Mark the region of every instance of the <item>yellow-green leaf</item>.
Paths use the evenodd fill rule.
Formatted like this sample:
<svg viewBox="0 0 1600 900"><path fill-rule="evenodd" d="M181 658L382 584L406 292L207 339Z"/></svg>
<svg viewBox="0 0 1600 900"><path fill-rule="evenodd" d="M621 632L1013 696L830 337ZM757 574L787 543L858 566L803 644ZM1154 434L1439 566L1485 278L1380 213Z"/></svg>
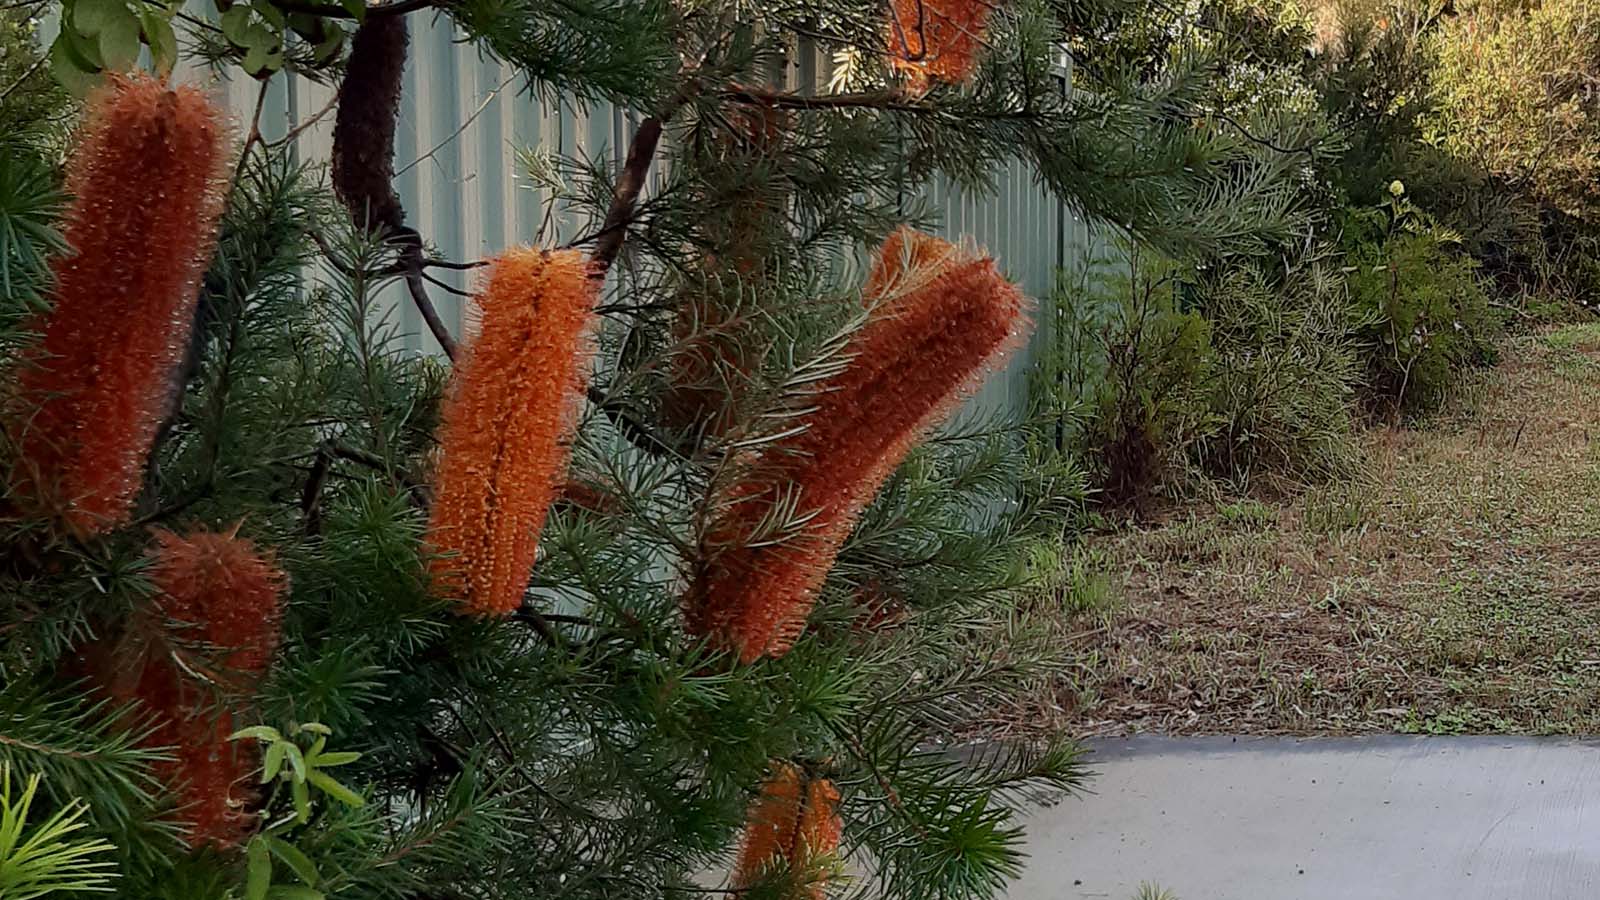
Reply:
<svg viewBox="0 0 1600 900"><path fill-rule="evenodd" d="M355 751L336 751L323 753L317 756L315 764L317 768L327 768L341 766L354 762L362 757L362 753Z"/></svg>
<svg viewBox="0 0 1600 900"><path fill-rule="evenodd" d="M305 886L274 886L269 893L267 900L325 900L325 895L321 892Z"/></svg>
<svg viewBox="0 0 1600 900"><path fill-rule="evenodd" d="M84 36L96 36L111 21L119 16L132 15L124 0L77 0L72 5L71 24Z"/></svg>
<svg viewBox="0 0 1600 900"><path fill-rule="evenodd" d="M164 75L172 70L178 59L178 48L175 33L169 18L148 8L143 8L140 14L141 24L145 42L151 49L152 62L156 71Z"/></svg>
<svg viewBox="0 0 1600 900"><path fill-rule="evenodd" d="M268 889L271 885L272 865L268 846L263 838L259 836L248 843L246 850L247 874L245 900L265 900Z"/></svg>
<svg viewBox="0 0 1600 900"><path fill-rule="evenodd" d="M318 770L311 770L308 780L324 792L351 807L360 807L364 805L364 799L325 773Z"/></svg>
<svg viewBox="0 0 1600 900"><path fill-rule="evenodd" d="M123 72L132 68L137 62L141 44L140 39L141 30L138 17L124 6L118 13L112 16L103 24L98 33L97 44L104 68L109 71Z"/></svg>
<svg viewBox="0 0 1600 900"><path fill-rule="evenodd" d="M275 742L284 740L281 735L275 728L264 725L258 725L237 730L229 736L229 741L234 741L249 738L264 741Z"/></svg>
<svg viewBox="0 0 1600 900"><path fill-rule="evenodd" d="M309 790L305 782L295 780L291 785L291 792L296 812L297 820L301 823L309 822L310 814Z"/></svg>
<svg viewBox="0 0 1600 900"><path fill-rule="evenodd" d="M247 6L240 4L229 8L221 17L219 24L224 36L232 44L241 48L249 46L247 30L251 22L251 9Z"/></svg>
<svg viewBox="0 0 1600 900"><path fill-rule="evenodd" d="M319 874L313 862L298 848L279 838L267 837L268 842L273 854L286 864L302 882L309 886L315 886L320 879Z"/></svg>
<svg viewBox="0 0 1600 900"><path fill-rule="evenodd" d="M89 66L78 54L74 53L64 31L53 43L49 54L51 71L57 82L74 95L81 97L88 93L98 81L97 69Z"/></svg>
<svg viewBox="0 0 1600 900"><path fill-rule="evenodd" d="M281 770L286 758L286 742L281 741L270 744L264 756L261 782L266 783L276 778Z"/></svg>

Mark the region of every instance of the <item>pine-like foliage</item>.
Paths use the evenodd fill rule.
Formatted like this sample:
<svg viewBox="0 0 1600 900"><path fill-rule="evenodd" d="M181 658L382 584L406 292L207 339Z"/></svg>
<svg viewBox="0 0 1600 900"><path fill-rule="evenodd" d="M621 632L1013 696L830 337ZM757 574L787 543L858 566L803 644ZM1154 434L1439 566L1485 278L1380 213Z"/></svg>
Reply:
<svg viewBox="0 0 1600 900"><path fill-rule="evenodd" d="M981 194L1001 166L1021 161L1068 205L1175 249L1245 249L1286 231L1285 161L1189 115L1204 66L1069 90L1060 61L1069 32L1107 22L1120 3L944 5L921 39L942 63L919 76L891 35L917 4L863 0L776 6L710 0L511 0L314 4L262 1L172 18L185 51L262 76L268 96L284 73L342 83L337 169L293 144L270 144L248 119L189 336L162 358L172 392L143 448L116 447L139 462L117 526L88 534L22 502L32 481L13 476L0 534L0 762L43 775L40 802L61 809L82 797L91 833L117 846L119 897L194 900L319 896L344 900L494 900L498 898L683 898L726 887L744 897L993 897L1021 867L1021 813L1038 793L1076 788L1083 772L1073 743L949 749L1061 661L1021 615L1082 496L1080 474L1042 458L1016 421L957 402L1022 325L1022 299L992 260L924 233L934 225L917 198L935 181ZM433 260L386 178L394 78L419 15L448 17L467 47L512 67L545 97L614 101L636 124L628 147L547 167L578 232L571 246L505 253L479 284L482 327L468 340L434 332L450 359L407 352L395 298L432 317L430 268L476 262ZM3 182L6 220L35 222L3 248L19 305L76 308L43 267L78 220L56 214L58 184L41 140L28 181ZM133 161L119 194L143 198L151 218L199 218L173 171ZM71 52L126 36L126 21L95 2L64 18ZM124 237L125 257L177 281L169 232ZM34 361L39 319L0 315L8 362ZM831 60L831 76L795 90L785 60ZM162 4L130 6L140 42L161 41ZM206 558L227 574L221 594L191 588ZM137 310L115 310L117 325L150 327ZM0 447L19 471L28 445Z"/></svg>

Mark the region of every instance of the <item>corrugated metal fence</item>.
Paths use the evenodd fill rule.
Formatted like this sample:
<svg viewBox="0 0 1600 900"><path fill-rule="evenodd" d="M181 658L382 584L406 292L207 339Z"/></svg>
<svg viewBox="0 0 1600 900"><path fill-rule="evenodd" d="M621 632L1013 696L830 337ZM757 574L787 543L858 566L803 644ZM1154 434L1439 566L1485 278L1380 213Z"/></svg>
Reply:
<svg viewBox="0 0 1600 900"><path fill-rule="evenodd" d="M583 223L546 189L519 177L518 150L543 148L565 157L611 158L619 166L637 120L634 115L601 102L584 109L570 102L544 101L530 93L508 65L482 58L444 16L410 15L411 45L396 143L397 186L411 222L444 259L480 259L512 244L542 240L558 242L575 237ZM1089 227L1078 215L1039 186L1026 164L1012 161L996 178L997 190L990 196L971 197L945 185L935 185L925 198L947 237L968 236L984 246L1032 297L1049 292L1055 272L1083 256L1092 238ZM331 151L333 89L302 79L278 75L267 85L259 126L269 142L295 133L295 150L306 162L325 163ZM1024 351L973 400L981 406L1020 409L1027 402L1025 368L1032 354ZM826 84L832 60L811 50L789 64L783 76L789 87ZM259 84L234 70L221 84L230 107L243 120L257 103ZM413 307L396 295L396 309L408 341L419 350L438 351ZM445 291L435 291L435 301L444 320L459 328L463 303ZM470 287L470 273L436 272L459 289ZM193 14L216 18L213 4L193 3ZM213 79L209 72L190 71L185 80Z"/></svg>

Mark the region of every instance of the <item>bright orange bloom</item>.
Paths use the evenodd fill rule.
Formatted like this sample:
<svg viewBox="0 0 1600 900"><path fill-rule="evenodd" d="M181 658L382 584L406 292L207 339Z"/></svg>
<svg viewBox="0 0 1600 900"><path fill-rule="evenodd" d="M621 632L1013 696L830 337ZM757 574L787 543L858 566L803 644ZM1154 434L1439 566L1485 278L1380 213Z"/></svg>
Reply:
<svg viewBox="0 0 1600 900"><path fill-rule="evenodd" d="M746 889L759 882L766 873L777 867L785 867L792 875L804 877L810 863L837 851L842 832L842 821L837 812L840 794L828 779L809 776L793 763L781 762L762 787L760 796L751 804L733 873L734 889ZM802 893L796 897L823 898L824 885L819 882L799 886Z"/></svg>
<svg viewBox="0 0 1600 900"><path fill-rule="evenodd" d="M989 17L994 8L990 0L891 0L886 34L891 64L906 74L916 88L925 89L934 81L957 85L968 79L976 69L978 57L985 48L985 37Z"/></svg>
<svg viewBox="0 0 1600 900"><path fill-rule="evenodd" d="M142 76L115 76L88 101L79 142L68 164L67 189L73 198L65 215L64 235L70 251L52 262L55 284L52 310L42 323L42 340L22 366L9 430L21 452L17 486L38 512L58 519L81 535L126 523L155 434L178 388L175 378L192 330L200 280L213 252L217 222L224 201L227 134L222 114L198 88L168 89L162 81Z"/></svg>
<svg viewBox="0 0 1600 900"><path fill-rule="evenodd" d="M232 535L200 532L184 536L158 530L149 576L158 591L149 615L135 615L120 636L79 649L77 669L120 706L137 701L146 732L143 746L170 748L171 759L155 762L152 773L177 797L177 817L188 845L230 848L244 841L256 821L249 811L258 754L254 744L228 741L247 695L268 669L278 642L285 576L247 540Z"/></svg>
<svg viewBox="0 0 1600 900"><path fill-rule="evenodd" d="M703 554L684 600L689 632L707 636L748 664L763 655L782 656L802 632L816 593L861 511L923 433L959 401L964 389L1018 337L1024 317L1021 292L1001 276L992 260L926 236L899 235L880 251L876 266L884 293L871 297L869 320L843 352L850 361L842 371L819 385L799 423L805 430L765 444L749 464L745 478L730 491L702 542ZM795 515L808 517L800 531L775 538L758 530L792 506ZM889 277L907 243L932 264Z"/></svg>
<svg viewBox="0 0 1600 900"><path fill-rule="evenodd" d="M481 330L458 365L440 425L441 451L427 540L438 553L431 568L444 595L459 600L469 613L486 616L510 614L520 604L536 558L538 539L549 507L562 488L579 404L593 351L587 336L592 319L596 288L582 255L573 251L547 253L522 248L494 260L480 297Z"/></svg>

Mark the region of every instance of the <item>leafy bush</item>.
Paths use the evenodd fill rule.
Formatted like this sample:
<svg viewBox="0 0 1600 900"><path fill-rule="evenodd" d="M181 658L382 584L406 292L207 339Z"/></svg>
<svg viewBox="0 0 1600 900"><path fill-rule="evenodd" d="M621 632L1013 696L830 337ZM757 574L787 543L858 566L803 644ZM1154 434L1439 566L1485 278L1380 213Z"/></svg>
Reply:
<svg viewBox="0 0 1600 900"><path fill-rule="evenodd" d="M1180 308L1181 268L1133 247L1120 264L1104 258L1089 261L1072 279L1063 278L1052 300L1055 344L1047 349L1037 384L1043 391L1047 405L1072 410L1074 420L1062 444L1087 461L1103 501L1115 505L1136 504L1146 499L1181 457L1181 451L1205 425L1204 391L1210 368L1210 325L1200 314Z"/></svg>
<svg viewBox="0 0 1600 900"><path fill-rule="evenodd" d="M1348 282L1352 306L1357 316L1367 376L1362 390L1371 410L1397 418L1426 412L1437 406L1464 367L1493 364L1497 356L1494 340L1504 323L1494 311L1476 271L1477 262L1459 251L1460 236L1440 226L1405 198L1403 185L1396 181L1389 201L1377 209L1346 211L1344 238L1348 251Z"/></svg>
<svg viewBox="0 0 1600 900"><path fill-rule="evenodd" d="M1281 483L1314 483L1350 475L1357 462L1352 433L1351 401L1361 373L1348 303L1340 274L1321 260L1298 262L1273 275L1254 265L1232 265L1200 281L1198 305L1211 327L1211 371L1207 394L1211 426L1197 435L1189 455L1206 473L1245 488L1260 475Z"/></svg>
<svg viewBox="0 0 1600 900"><path fill-rule="evenodd" d="M1592 0L1545 0L1539 3L1477 3L1440 29L1430 78L1436 109L1425 121L1431 136L1447 150L1515 183L1526 183L1541 201L1581 219L1600 216L1600 115L1594 107L1593 86L1600 73L1600 36Z"/></svg>
<svg viewBox="0 0 1600 900"><path fill-rule="evenodd" d="M1354 469L1351 402L1360 371L1341 277L1320 262L1297 263L1272 274L1256 264L1232 262L1201 273L1133 250L1123 265L1101 259L1058 286L1051 315L1054 343L1048 344L1034 384L1035 398L1054 407L1060 445L1086 462L1108 505L1137 505L1191 473L1224 479L1243 489L1264 475L1283 487L1344 476Z"/></svg>

